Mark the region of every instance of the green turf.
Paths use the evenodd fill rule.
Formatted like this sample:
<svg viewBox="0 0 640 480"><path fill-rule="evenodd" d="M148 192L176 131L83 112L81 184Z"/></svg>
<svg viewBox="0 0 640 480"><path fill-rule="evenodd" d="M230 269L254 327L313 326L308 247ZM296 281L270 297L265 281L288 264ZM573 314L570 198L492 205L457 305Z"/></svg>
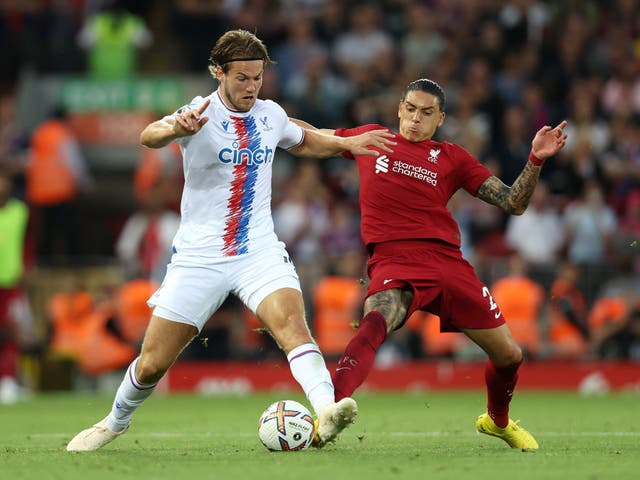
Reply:
<svg viewBox="0 0 640 480"><path fill-rule="evenodd" d="M112 400L108 397L70 394L42 395L9 407L0 406L0 479L169 479L173 480L216 479L413 479L563 479L640 479L640 408L638 395L624 394L585 398L571 394L519 392L512 406L512 417L518 419L536 435L542 449L536 453L525 453L510 449L500 440L475 433L474 420L483 409L484 397L482 392L364 395L356 396L361 411L358 422L343 434L338 443L319 450L289 453L270 453L262 447L256 434L257 420L264 407L282 397L303 401L299 395L277 393L244 397L152 396L137 414L130 432L100 451L89 453L66 453L63 447L74 433L105 416Z"/></svg>

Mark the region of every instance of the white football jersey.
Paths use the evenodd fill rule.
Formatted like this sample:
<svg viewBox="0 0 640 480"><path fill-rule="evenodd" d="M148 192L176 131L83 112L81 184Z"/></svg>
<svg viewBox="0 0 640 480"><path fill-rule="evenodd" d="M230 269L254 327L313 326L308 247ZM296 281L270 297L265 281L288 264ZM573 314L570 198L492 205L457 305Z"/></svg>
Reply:
<svg viewBox="0 0 640 480"><path fill-rule="evenodd" d="M276 147L287 149L300 145L304 138L304 130L290 121L285 111L273 101L258 99L248 113L229 109L222 101L218 90L207 97L212 101L202 116L210 117L208 121L196 135L178 139L182 151L185 182L181 203L181 223L174 240L174 252L206 256L235 256L253 251L256 247L277 241L271 214L271 194L272 168ZM198 108L206 99L199 96L176 112L172 116L186 109Z"/></svg>

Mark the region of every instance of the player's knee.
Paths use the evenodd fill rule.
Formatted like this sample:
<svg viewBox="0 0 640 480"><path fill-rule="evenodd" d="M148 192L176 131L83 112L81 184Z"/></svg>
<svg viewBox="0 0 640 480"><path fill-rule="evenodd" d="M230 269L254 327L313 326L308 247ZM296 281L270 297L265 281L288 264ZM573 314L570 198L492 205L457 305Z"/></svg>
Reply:
<svg viewBox="0 0 640 480"><path fill-rule="evenodd" d="M277 342L286 353L296 347L305 343L313 343L314 341L303 317L296 315L291 315L283 326L276 331L273 331L272 333Z"/></svg>
<svg viewBox="0 0 640 480"><path fill-rule="evenodd" d="M522 362L523 356L522 350L520 346L514 342L511 342L506 348L501 351L498 359L493 362L502 367L512 366L516 366Z"/></svg>
<svg viewBox="0 0 640 480"><path fill-rule="evenodd" d="M136 370L136 375L139 381L144 384L153 384L158 382L164 375L168 369L168 365L165 365L165 363L152 358L146 358L142 357L138 362Z"/></svg>

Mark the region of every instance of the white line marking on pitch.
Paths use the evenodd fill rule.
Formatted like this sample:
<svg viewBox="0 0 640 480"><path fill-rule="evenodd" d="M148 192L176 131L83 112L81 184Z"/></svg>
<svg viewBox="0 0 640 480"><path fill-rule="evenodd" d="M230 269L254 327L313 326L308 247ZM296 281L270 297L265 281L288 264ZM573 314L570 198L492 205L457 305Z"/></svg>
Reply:
<svg viewBox="0 0 640 480"><path fill-rule="evenodd" d="M256 433L239 432L226 434L213 432L207 433L187 433L165 432L155 432L141 433L129 432L126 437L151 438L199 438L222 437L246 437L255 436ZM599 432L536 432L536 436L542 437L640 437L640 432ZM366 435L377 436L415 437L466 436L476 435L478 432L459 432L443 431L421 432L363 432L359 431L355 433L365 433ZM73 433L35 433L24 435L33 438L56 438L71 437Z"/></svg>

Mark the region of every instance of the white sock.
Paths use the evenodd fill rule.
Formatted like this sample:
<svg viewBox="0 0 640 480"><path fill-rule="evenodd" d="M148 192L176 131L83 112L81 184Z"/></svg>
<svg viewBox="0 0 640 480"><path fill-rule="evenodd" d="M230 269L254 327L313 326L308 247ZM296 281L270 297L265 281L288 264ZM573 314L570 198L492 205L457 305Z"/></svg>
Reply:
<svg viewBox="0 0 640 480"><path fill-rule="evenodd" d="M156 384L144 384L138 381L135 372L136 367L139 357L137 357L129 366L119 387L116 393L112 408L107 420L107 423L110 429L116 432L122 431L130 422L135 411L151 394L155 390Z"/></svg>
<svg viewBox="0 0 640 480"><path fill-rule="evenodd" d="M291 350L287 356L292 374L296 380L301 386L313 408L318 415L324 406L335 401L333 385L330 374L326 367L324 359L317 345L313 343L305 343Z"/></svg>

